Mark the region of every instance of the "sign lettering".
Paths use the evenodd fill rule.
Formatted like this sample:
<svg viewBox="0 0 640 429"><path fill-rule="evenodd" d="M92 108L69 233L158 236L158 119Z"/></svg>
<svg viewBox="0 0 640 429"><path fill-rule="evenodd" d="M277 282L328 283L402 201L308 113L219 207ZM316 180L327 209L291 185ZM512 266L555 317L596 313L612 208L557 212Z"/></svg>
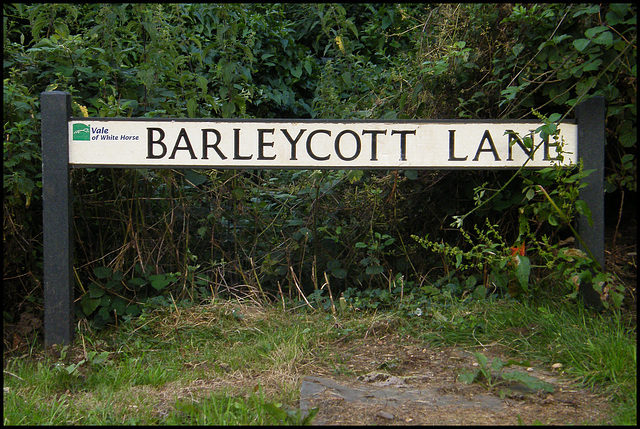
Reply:
<svg viewBox="0 0 640 429"><path fill-rule="evenodd" d="M343 168L347 169L372 168L518 168L527 161L527 167L536 168L548 166L553 162L569 165L575 164L577 157L577 125L562 123L560 143L541 139L534 131L541 124L533 122L440 122L298 121L294 122L258 120L245 121L201 120L130 120L84 119L70 120L69 163L77 167L105 166L122 167L261 168ZM558 156L561 143L563 156Z"/></svg>

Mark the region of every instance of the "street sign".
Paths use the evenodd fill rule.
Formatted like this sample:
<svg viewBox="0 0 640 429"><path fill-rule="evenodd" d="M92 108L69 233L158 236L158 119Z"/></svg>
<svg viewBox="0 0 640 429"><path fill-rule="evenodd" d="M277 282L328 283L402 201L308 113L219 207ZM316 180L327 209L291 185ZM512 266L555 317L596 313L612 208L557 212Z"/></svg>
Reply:
<svg viewBox="0 0 640 429"><path fill-rule="evenodd" d="M69 123L69 163L75 167L177 167L200 168L364 169L475 169L518 169L524 164L529 168L549 167L553 164L575 165L577 157L577 126L573 123L561 124L559 138L542 140L535 132L540 122L511 121L441 121L435 122L397 121L229 120L150 119L100 119L74 118Z"/></svg>
<svg viewBox="0 0 640 429"><path fill-rule="evenodd" d="M604 266L604 185L605 103L603 97L594 97L576 106L576 121L562 122L558 139L541 139L535 130L542 124L530 121L464 120L410 121L237 120L146 118L71 118L71 96L65 91L42 92L42 158L45 345L70 344L74 334L74 317L72 207L72 192L69 178L70 168L107 167L129 168L336 169L500 169L539 168L554 165L569 167L582 161L585 169L593 172L582 181L588 185L580 189L580 199L586 202L592 214L591 224L583 214L578 219L579 232L600 266Z"/></svg>

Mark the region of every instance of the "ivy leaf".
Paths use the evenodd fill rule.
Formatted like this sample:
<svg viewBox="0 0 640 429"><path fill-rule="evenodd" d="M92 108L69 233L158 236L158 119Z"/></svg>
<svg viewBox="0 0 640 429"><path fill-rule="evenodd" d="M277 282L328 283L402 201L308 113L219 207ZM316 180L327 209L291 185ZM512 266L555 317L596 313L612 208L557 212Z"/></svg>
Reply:
<svg viewBox="0 0 640 429"><path fill-rule="evenodd" d="M300 78L302 75L302 68L298 66L290 70L291 75L296 78Z"/></svg>

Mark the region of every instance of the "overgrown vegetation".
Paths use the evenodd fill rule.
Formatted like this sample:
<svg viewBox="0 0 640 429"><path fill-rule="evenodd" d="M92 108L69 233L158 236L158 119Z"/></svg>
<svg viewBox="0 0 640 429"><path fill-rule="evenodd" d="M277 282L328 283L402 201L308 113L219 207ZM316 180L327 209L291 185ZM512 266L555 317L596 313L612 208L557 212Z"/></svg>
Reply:
<svg viewBox="0 0 640 429"><path fill-rule="evenodd" d="M467 379L508 396L509 382L521 382L534 391L552 392L552 386L530 375L526 367L553 368L564 380L574 379L571 389L588 388L594 394L614 398L611 418L593 423L636 424L636 398L635 329L629 329L611 314L595 317L579 304L568 302L534 307L510 299L467 303L455 297L423 308L422 312L394 309L385 311L357 309L349 298L346 307L334 314L285 299L283 305L263 305L248 298L241 300L213 300L197 306L188 301L159 303L145 306L140 316L101 330L80 329L74 345L44 350L34 343L23 355L4 359L4 424L303 424L313 421L314 411L305 414L299 409L300 379L307 374L365 375L373 370L393 373L401 362L411 362L418 358L407 354L390 355L386 350L375 360L366 346L373 347L389 335L395 347L412 343L416 350L438 351L438 347L454 345L462 350L475 351L480 367L460 368L461 381ZM492 343L508 351L503 360L494 359L490 365L484 356ZM544 415L535 417L545 423Z"/></svg>
<svg viewBox="0 0 640 429"><path fill-rule="evenodd" d="M635 129L635 8L628 5L442 5L284 5L204 4L38 5L9 4L4 6L4 262L4 301L12 304L4 316L14 320L24 309L42 306L39 92L56 88L72 93L76 116L363 118L520 118L546 114L553 124L570 115L576 103L598 93L607 97L607 181L610 191L622 193L636 190ZM471 286L470 275L458 260L463 253L477 259L499 244L503 259L489 258L480 269L484 289L506 291L509 248L525 245L528 254L519 254L518 289L535 295L549 288L540 278L573 277L559 270L544 272L539 268L581 256L558 251L557 244L571 235L568 229L575 213L587 210L576 197L581 173L550 170L521 172L515 180L502 173L315 171L80 170L72 171L75 219L78 315L100 325L114 321L114 315L137 315L145 298L170 293L195 300L242 285L267 296L317 292L328 282L336 296L349 290L384 289L400 275L405 285L431 283L455 270ZM422 237L457 250L454 265L424 250L410 236ZM494 241L475 248L467 232L484 230L488 218ZM469 211L462 236L449 227L451 221ZM563 217L549 208L554 204L562 208Z"/></svg>
<svg viewBox="0 0 640 429"><path fill-rule="evenodd" d="M74 116L107 117L383 119L538 119L549 136L574 114L575 105L597 94L606 97L606 190L616 205L607 207L614 243L624 240L618 228L635 225L635 197L637 189L636 95L637 51L636 6L629 4L184 4L3 4L3 247L3 319L14 326L26 315L43 314L40 92L55 89L72 94ZM581 285L591 283L609 312L635 312L635 288L626 273L636 271L635 256L600 271L588 255L575 249L574 218L589 211L577 195L586 172L579 168L512 172L384 171L73 169L76 314L80 323L98 329L148 316L147 307L175 301L206 302L212 298L250 297L275 303L298 300L300 305L334 311L393 308L415 316L458 299L470 305L514 298L537 307L548 300L576 300ZM27 336L5 331L5 350L14 350Z"/></svg>

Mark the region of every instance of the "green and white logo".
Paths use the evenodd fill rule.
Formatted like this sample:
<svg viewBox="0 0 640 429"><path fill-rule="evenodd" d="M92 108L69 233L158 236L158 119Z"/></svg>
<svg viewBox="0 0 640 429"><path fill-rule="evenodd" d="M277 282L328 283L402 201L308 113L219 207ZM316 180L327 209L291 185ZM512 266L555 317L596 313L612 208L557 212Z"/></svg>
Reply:
<svg viewBox="0 0 640 429"><path fill-rule="evenodd" d="M75 123L77 124L73 124L73 135L72 139L76 141L90 141L91 137L90 132L90 126L85 124L79 123Z"/></svg>

